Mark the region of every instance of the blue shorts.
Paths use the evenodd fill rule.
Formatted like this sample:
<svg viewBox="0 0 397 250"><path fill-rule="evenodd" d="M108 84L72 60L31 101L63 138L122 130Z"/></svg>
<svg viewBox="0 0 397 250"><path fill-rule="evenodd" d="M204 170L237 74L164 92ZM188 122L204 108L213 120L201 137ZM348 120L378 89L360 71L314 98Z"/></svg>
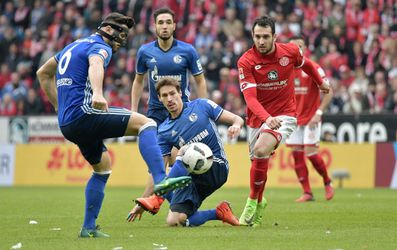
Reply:
<svg viewBox="0 0 397 250"><path fill-rule="evenodd" d="M149 110L147 112L147 117L153 119L157 124L158 127L169 115L169 114L168 110L164 107L165 108L149 108Z"/></svg>
<svg viewBox="0 0 397 250"><path fill-rule="evenodd" d="M184 188L174 191L170 206L171 211L174 212L184 213L189 217L195 213L201 205L205 198L209 196L215 191L221 187L227 180L228 174L228 168L225 163L214 162L212 166L209 171L203 174L199 175L191 175L192 179L192 183L188 186Z"/></svg>
<svg viewBox="0 0 397 250"><path fill-rule="evenodd" d="M60 127L62 133L66 139L78 145L79 149L86 160L92 165L97 164L101 161L102 153L107 150L103 142L103 139L120 137L124 136L131 114L129 110L122 108L114 107L110 107L109 112L105 112L96 114L86 114L69 124L65 126Z"/></svg>

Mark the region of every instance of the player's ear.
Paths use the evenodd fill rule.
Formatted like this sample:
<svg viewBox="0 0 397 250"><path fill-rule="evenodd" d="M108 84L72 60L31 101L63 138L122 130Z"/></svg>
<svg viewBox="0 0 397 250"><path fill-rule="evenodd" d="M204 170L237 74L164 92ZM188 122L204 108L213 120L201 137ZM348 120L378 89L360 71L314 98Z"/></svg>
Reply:
<svg viewBox="0 0 397 250"><path fill-rule="evenodd" d="M273 36L273 37L274 40L272 41L276 42L278 37L277 33L276 32Z"/></svg>

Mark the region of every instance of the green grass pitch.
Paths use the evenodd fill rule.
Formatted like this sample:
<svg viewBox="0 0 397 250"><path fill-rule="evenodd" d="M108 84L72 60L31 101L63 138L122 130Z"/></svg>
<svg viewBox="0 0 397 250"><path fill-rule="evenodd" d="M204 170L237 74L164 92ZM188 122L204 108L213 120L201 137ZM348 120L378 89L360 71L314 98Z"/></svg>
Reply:
<svg viewBox="0 0 397 250"><path fill-rule="evenodd" d="M269 203L265 211L264 222L261 228L233 227L214 220L196 228L170 228L166 226L165 219L168 209L168 203L163 204L161 212L154 216L146 213L140 222L128 223L124 220L132 205L132 199L139 196L144 188L107 188L103 207L98 222L106 233L112 236L108 239L80 239L76 237L83 220L84 188L42 187L14 187L12 188L0 188L0 249L8 249L20 242L23 249L107 249L111 250L132 249L257 249L397 249L397 191L386 189L337 189L335 199L328 202L324 200L322 188L314 190L316 201L297 205L294 201L300 194L300 189L282 189L268 188L265 193ZM220 200L230 200L236 216L241 214L248 192L248 188L222 188L204 202L202 209L214 208ZM30 224L29 221L37 221L37 224Z"/></svg>

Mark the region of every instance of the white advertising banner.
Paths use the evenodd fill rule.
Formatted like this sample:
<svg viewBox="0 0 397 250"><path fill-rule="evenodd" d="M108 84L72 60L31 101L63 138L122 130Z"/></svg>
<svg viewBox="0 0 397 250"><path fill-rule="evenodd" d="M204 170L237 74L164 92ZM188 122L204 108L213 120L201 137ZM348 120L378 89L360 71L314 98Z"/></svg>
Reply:
<svg viewBox="0 0 397 250"><path fill-rule="evenodd" d="M61 142L65 140L59 128L58 121L56 116L32 116L28 118L28 126L29 130L28 134L29 138L29 142Z"/></svg>
<svg viewBox="0 0 397 250"><path fill-rule="evenodd" d="M0 186L11 186L14 184L15 162L15 145L9 144L0 144Z"/></svg>

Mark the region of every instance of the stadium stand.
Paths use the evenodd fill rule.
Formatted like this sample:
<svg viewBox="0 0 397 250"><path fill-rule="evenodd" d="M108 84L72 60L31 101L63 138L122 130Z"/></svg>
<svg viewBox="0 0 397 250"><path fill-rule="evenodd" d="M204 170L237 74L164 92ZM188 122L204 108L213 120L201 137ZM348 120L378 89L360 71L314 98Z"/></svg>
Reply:
<svg viewBox="0 0 397 250"><path fill-rule="evenodd" d="M238 88L236 69L236 60L251 46L250 31L253 21L257 16L266 14L275 18L278 24L276 30L279 35L278 40L286 42L291 36L303 35L308 45L307 56L320 63L325 70L333 85L335 94L329 109L329 113L397 113L397 4L392 0L333 0L279 0L275 1L257 0L252 1L236 0L203 0L199 1L187 0L66 0L62 1L46 0L6 0L0 2L0 116L51 114L55 112L40 89L34 73L42 63L71 41L94 33L103 16L114 10L132 16L138 22L126 48L117 53L107 72L104 86L106 95L110 104L129 107L131 82L134 76L136 51L142 44L154 38L151 28L153 21L152 14L155 9L166 6L175 11L177 18L177 38L193 44L199 51L209 85L210 96L216 97L219 104L238 114L244 114L244 102ZM140 111L146 112L147 92L141 100Z"/></svg>

